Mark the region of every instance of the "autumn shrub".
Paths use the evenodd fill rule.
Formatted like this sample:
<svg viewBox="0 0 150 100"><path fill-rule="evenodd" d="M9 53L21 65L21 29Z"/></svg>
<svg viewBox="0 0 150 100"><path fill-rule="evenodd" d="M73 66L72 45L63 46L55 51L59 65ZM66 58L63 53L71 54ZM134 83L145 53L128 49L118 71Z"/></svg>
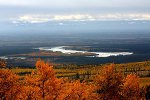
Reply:
<svg viewBox="0 0 150 100"><path fill-rule="evenodd" d="M131 74L124 77L121 73L116 71L115 66L114 64L108 65L106 66L96 75L94 80L89 82L89 81L71 80L64 78L57 78L54 70L52 65L43 61L39 59L36 64L36 70L35 70L30 74L26 75L23 79L18 76L15 74L10 70L5 69L5 70L1 69L0 72L0 100L140 100L144 98L144 89L140 89L139 79L140 78L135 75Z"/></svg>
<svg viewBox="0 0 150 100"><path fill-rule="evenodd" d="M52 67L49 63L44 63L44 61L40 60L38 62L37 60L36 67L36 71L32 72L32 74L26 76L25 81L27 86L24 88L28 88L32 89L33 88L31 95L32 94L37 99L48 99L52 100L57 99L60 94L61 90L63 86L62 84L64 83L63 80L63 79L55 77L55 73L53 69L53 65ZM27 97L29 96L28 91L27 94L28 94Z"/></svg>
<svg viewBox="0 0 150 100"><path fill-rule="evenodd" d="M8 99L6 100L14 99L15 100L15 99L18 95L20 93L20 89L19 78L17 75L13 74L11 70L0 70L0 99L3 100Z"/></svg>
<svg viewBox="0 0 150 100"><path fill-rule="evenodd" d="M97 88L97 92L99 96L99 99L105 99L103 100L107 99L105 100L112 99L116 99L114 100L121 98L121 94L120 94L122 86L122 82L123 76L119 73L117 72L116 74L114 64L113 64L109 66L107 66L99 73L101 74L96 75L95 80L94 80L96 84Z"/></svg>
<svg viewBox="0 0 150 100"><path fill-rule="evenodd" d="M125 79L124 77L123 88L122 86L123 90L122 88L122 94L124 99L133 100L140 100L141 96L140 93L141 89L140 88L139 80L138 76L137 76L133 74L129 74L131 75L127 75Z"/></svg>
<svg viewBox="0 0 150 100"><path fill-rule="evenodd" d="M76 81L67 82L65 85L65 92L64 90L65 94L63 97L62 95L63 99L61 100L93 100L98 98L95 96L98 96L94 93L95 87L94 85L86 82L80 82L80 80L74 80Z"/></svg>

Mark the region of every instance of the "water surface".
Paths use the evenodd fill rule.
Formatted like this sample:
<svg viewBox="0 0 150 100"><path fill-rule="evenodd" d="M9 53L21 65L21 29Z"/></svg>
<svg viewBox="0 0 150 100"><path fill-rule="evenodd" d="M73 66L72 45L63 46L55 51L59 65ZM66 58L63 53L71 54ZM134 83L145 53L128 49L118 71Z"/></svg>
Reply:
<svg viewBox="0 0 150 100"><path fill-rule="evenodd" d="M114 56L118 56L123 55L121 56L131 55L134 53L132 52L92 52L86 51L72 50L65 49L65 47L69 47L67 46L59 46L57 47L51 47L53 48L47 47L42 47L38 48L39 50L50 51L57 52L61 52L65 54L81 53L93 53L93 56L86 56L89 57L107 57Z"/></svg>

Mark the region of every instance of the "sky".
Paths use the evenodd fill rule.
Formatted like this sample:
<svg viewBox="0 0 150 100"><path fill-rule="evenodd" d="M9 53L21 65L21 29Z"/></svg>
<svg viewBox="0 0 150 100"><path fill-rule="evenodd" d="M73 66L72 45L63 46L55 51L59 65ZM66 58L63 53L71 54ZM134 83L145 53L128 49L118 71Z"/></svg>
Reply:
<svg viewBox="0 0 150 100"><path fill-rule="evenodd" d="M87 21L106 20L150 20L150 0L0 0L0 21L9 21L14 24L23 22L24 23L44 23L50 21Z"/></svg>

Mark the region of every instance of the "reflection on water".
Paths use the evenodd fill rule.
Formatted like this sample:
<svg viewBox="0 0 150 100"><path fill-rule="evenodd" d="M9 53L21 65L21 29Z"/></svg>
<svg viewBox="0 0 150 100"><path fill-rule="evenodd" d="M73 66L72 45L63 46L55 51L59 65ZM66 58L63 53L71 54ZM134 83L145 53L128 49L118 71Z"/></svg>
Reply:
<svg viewBox="0 0 150 100"><path fill-rule="evenodd" d="M61 52L66 54L79 53L93 53L94 56L86 56L89 57L105 57L116 56L123 55L123 56L127 55L131 55L134 53L132 52L91 52L85 51L71 50L67 50L64 48L69 46L59 46L57 47L48 48L50 47L44 47L36 48L40 50L50 51L57 52Z"/></svg>

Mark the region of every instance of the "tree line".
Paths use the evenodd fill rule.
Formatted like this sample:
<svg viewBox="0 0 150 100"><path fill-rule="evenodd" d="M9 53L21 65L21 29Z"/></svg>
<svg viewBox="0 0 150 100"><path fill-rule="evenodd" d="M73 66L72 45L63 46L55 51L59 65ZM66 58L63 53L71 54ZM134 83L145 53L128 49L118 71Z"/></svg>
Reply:
<svg viewBox="0 0 150 100"><path fill-rule="evenodd" d="M119 72L115 70L115 65L113 64L105 66L104 68L95 75L92 81L88 81L84 80L83 81L77 80L72 80L65 78L57 78L55 75L55 71L53 70L53 66L49 63L43 61L39 59L36 63L36 71L34 71L30 74L27 75L23 78L15 74L9 69L0 69L0 99L3 100L140 100L145 99L146 92L145 88L141 88L140 85L139 81L139 77L133 74L128 75L124 76Z"/></svg>

